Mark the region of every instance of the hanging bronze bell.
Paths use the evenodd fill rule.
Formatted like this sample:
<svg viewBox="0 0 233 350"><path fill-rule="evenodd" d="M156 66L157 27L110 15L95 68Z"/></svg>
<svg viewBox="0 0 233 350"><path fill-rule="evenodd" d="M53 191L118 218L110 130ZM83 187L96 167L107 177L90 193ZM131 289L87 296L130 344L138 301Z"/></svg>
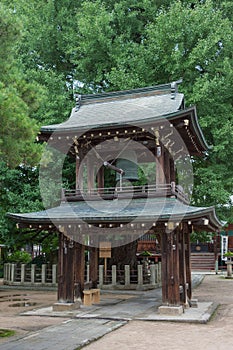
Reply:
<svg viewBox="0 0 233 350"><path fill-rule="evenodd" d="M126 150L120 155L120 159L119 157L116 162L116 166L124 171L124 175L122 177L123 180L135 181L139 180L138 173L137 155L136 155L135 151L131 150ZM120 179L120 174L118 173L116 173L116 181L119 181Z"/></svg>

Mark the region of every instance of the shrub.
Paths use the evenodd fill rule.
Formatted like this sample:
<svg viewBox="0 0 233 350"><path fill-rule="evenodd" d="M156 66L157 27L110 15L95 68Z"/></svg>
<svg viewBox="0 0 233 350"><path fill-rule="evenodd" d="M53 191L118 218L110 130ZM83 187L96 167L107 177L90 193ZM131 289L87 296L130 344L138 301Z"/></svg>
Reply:
<svg viewBox="0 0 233 350"><path fill-rule="evenodd" d="M7 256L7 262L14 263L24 263L26 264L30 262L31 260L31 256L28 252L22 251L17 251Z"/></svg>

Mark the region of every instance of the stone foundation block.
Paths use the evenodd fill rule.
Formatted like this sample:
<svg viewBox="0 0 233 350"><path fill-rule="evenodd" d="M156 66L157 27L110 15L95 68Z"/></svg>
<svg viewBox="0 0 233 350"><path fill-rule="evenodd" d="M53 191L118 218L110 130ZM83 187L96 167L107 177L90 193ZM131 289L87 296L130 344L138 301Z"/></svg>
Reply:
<svg viewBox="0 0 233 350"><path fill-rule="evenodd" d="M65 311L69 311L77 309L81 308L80 307L80 302L70 303L58 303L60 302L53 304L53 311L60 312Z"/></svg>
<svg viewBox="0 0 233 350"><path fill-rule="evenodd" d="M190 306L194 308L197 308L198 306L198 299L191 299L190 302Z"/></svg>
<svg viewBox="0 0 233 350"><path fill-rule="evenodd" d="M183 308L180 304L180 306L169 306L163 305L158 308L160 314L163 315L171 316L175 316L183 314Z"/></svg>

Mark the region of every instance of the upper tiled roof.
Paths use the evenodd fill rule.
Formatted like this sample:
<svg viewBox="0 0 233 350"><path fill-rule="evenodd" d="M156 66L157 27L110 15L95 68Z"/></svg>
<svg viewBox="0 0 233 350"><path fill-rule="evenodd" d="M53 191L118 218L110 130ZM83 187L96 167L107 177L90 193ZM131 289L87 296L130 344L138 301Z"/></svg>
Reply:
<svg viewBox="0 0 233 350"><path fill-rule="evenodd" d="M41 128L41 132L49 132L71 130L80 130L88 128L104 127L122 125L159 118L176 112L183 108L184 104L184 95L177 92L177 83L171 83L152 87L130 90L97 94L79 96L77 102L77 106L73 108L70 116L68 120L60 124L44 126Z"/></svg>

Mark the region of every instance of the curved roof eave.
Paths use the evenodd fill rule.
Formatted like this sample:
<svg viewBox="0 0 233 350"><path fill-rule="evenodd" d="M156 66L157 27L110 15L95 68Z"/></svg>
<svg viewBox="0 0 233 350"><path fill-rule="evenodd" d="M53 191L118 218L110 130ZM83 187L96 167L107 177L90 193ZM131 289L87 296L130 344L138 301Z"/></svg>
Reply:
<svg viewBox="0 0 233 350"><path fill-rule="evenodd" d="M196 220L208 218L209 222L209 225L215 227L217 231L219 229L224 225L217 218L214 207L195 207L186 205L180 202L176 199L171 198L164 200L157 198L149 198L145 203L145 199L141 200L135 199L122 211L122 207L126 203L121 199L114 203L109 201L104 201L104 206L97 211L93 206L93 201L90 207L86 202L64 203L57 207L38 212L23 214L8 213L7 216L18 223L23 223L28 225L33 224L43 225L52 223L55 225L61 223L75 223L86 222L90 223L107 222L126 222L131 220L135 220L139 222L143 220L145 221L157 220L161 222L180 220ZM103 209L109 208L106 212L102 212Z"/></svg>
<svg viewBox="0 0 233 350"><path fill-rule="evenodd" d="M208 144L205 138L199 123L198 120L197 115L196 106L194 106L190 108L192 108L193 112L191 116L193 122L193 126L196 134L198 136L199 140L202 144L203 148L205 148L207 150L211 149L213 147L209 145Z"/></svg>

